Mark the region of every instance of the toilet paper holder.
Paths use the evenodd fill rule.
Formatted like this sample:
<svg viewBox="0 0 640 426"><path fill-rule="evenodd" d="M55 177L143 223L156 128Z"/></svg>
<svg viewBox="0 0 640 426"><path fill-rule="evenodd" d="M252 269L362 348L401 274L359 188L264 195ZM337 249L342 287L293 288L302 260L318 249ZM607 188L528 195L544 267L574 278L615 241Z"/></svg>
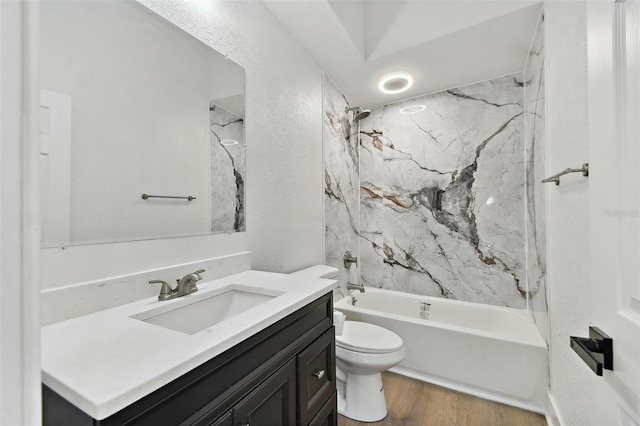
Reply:
<svg viewBox="0 0 640 426"><path fill-rule="evenodd" d="M570 346L591 369L599 376L603 375L602 369L613 370L613 339L597 327L589 327L589 337L585 338L573 336L570 336Z"/></svg>

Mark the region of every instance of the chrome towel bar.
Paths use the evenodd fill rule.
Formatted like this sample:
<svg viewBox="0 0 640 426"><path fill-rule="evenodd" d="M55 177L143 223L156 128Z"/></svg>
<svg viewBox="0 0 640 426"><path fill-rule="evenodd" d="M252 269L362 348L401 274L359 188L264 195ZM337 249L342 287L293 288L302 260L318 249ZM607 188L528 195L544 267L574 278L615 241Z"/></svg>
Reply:
<svg viewBox="0 0 640 426"><path fill-rule="evenodd" d="M581 168L576 169L574 168L568 168L554 175L542 180L542 183L548 183L553 182L557 185L561 184L560 183L560 177L566 174L580 172L586 177L589 176L589 163L584 163Z"/></svg>
<svg viewBox="0 0 640 426"><path fill-rule="evenodd" d="M175 199L185 199L189 201L195 200L197 198L194 196L190 196L192 195L186 196L167 196L151 195L144 193L140 197L144 200L146 200L150 198L154 198Z"/></svg>

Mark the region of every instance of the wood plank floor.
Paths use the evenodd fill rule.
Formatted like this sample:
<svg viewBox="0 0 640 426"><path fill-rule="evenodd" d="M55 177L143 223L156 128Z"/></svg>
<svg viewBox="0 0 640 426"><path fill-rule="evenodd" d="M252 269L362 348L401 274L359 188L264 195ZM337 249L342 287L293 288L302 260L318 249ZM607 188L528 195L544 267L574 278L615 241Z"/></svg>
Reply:
<svg viewBox="0 0 640 426"><path fill-rule="evenodd" d="M339 415L338 426L382 425L387 426L526 426L547 426L543 415L487 400L438 386L391 373L385 372L383 376L383 382L385 389L385 395L389 411L386 417L382 421L373 423L361 423Z"/></svg>

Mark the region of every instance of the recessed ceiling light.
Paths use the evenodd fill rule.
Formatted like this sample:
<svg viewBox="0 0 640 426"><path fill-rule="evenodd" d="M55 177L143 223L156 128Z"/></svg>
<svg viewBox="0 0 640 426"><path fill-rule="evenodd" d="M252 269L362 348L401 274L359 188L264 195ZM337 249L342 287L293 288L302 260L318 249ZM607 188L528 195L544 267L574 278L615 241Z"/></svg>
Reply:
<svg viewBox="0 0 640 426"><path fill-rule="evenodd" d="M391 94L395 94L400 93L410 88L413 83L413 75L408 72L404 71L399 71L395 72L388 73L380 77L378 84L379 89L384 93Z"/></svg>
<svg viewBox="0 0 640 426"><path fill-rule="evenodd" d="M221 139L220 144L227 146L234 145L238 144L238 142L234 140L222 140Z"/></svg>
<svg viewBox="0 0 640 426"><path fill-rule="evenodd" d="M426 107L425 105L411 105L413 106L408 106L404 108L402 108L399 112L402 114L415 114L423 111L427 108Z"/></svg>

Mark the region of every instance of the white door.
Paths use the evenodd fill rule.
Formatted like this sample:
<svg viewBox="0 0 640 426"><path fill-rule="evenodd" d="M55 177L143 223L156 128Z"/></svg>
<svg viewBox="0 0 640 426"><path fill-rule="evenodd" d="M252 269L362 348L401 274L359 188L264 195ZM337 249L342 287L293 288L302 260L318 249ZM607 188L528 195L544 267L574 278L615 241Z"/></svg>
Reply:
<svg viewBox="0 0 640 426"><path fill-rule="evenodd" d="M640 425L640 127L640 1L619 1L587 2L588 60L589 142L590 174L589 178L591 278L591 324L585 324L585 336L589 325L596 326L613 338L613 371L604 370L600 389L594 390L599 399L593 402L593 425Z"/></svg>
<svg viewBox="0 0 640 426"><path fill-rule="evenodd" d="M70 173L71 149L71 96L44 90L40 91L40 120L41 132L40 136L41 198L41 239L45 246L55 245L61 243L68 243L70 236L70 185L71 177Z"/></svg>

